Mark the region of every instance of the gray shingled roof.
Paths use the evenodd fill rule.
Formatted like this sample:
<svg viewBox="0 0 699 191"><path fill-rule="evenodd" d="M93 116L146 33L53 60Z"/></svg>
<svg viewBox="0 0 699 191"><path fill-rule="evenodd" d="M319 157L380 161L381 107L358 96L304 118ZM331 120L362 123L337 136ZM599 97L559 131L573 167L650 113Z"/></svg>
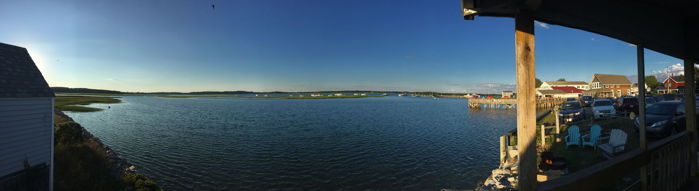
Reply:
<svg viewBox="0 0 699 191"><path fill-rule="evenodd" d="M594 74L593 77L593 82L595 81L595 77L600 83L601 84L612 84L627 85L625 84L631 85L631 83L626 76L622 75L604 74Z"/></svg>
<svg viewBox="0 0 699 191"><path fill-rule="evenodd" d="M588 83L587 82L579 81L546 81L547 84L552 85L588 85Z"/></svg>
<svg viewBox="0 0 699 191"><path fill-rule="evenodd" d="M672 79L676 82L683 82L685 81L684 76L671 76L670 78Z"/></svg>
<svg viewBox="0 0 699 191"><path fill-rule="evenodd" d="M0 98L13 98L36 97L53 97L55 96L32 59L26 49L21 47L0 43Z"/></svg>

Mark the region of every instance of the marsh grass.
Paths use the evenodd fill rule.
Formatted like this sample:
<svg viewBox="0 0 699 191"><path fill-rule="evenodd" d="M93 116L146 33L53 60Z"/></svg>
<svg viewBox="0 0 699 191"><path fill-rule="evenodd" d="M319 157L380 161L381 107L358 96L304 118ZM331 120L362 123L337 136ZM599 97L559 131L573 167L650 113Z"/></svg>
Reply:
<svg viewBox="0 0 699 191"><path fill-rule="evenodd" d="M60 111L84 112L88 112L99 111L103 109L84 106L84 105L88 105L94 103L119 103L122 101L113 97L108 97L86 96L62 96L60 95L55 98L55 108Z"/></svg>

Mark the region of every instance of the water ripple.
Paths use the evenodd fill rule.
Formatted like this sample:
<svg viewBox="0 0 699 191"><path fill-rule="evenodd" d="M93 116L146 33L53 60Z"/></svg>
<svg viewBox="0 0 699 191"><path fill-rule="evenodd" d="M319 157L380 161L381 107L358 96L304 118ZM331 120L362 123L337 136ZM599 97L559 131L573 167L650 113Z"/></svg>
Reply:
<svg viewBox="0 0 699 191"><path fill-rule="evenodd" d="M68 113L72 117L130 161L140 167L141 171L155 180L167 190L438 190L442 188L470 189L497 165L498 137L516 126L513 112L492 113L467 110L463 99L443 99L437 100L417 98L390 97L373 99L301 100L226 99L218 98L174 99L124 96L122 104L110 105L112 109L91 113Z"/></svg>

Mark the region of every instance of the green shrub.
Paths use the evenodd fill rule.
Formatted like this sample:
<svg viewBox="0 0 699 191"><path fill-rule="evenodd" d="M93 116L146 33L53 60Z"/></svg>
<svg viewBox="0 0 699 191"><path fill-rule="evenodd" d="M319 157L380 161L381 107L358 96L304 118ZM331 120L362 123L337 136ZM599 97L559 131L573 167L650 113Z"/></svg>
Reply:
<svg viewBox="0 0 699 191"><path fill-rule="evenodd" d="M79 123L71 122L65 122L55 125L57 126L55 130L55 140L57 143L66 144L71 144L82 143L84 140L82 134L82 128Z"/></svg>
<svg viewBox="0 0 699 191"><path fill-rule="evenodd" d="M129 173L123 177L124 182L131 187L132 187L137 191L160 191L161 189L155 182L149 179L144 175L137 173Z"/></svg>
<svg viewBox="0 0 699 191"><path fill-rule="evenodd" d="M55 169L55 185L56 190L72 190L76 191L85 190L121 190L122 187L118 180L111 177L106 166L106 162L104 155L91 148L85 144L81 143L75 144L66 144L58 143L55 148L55 157L54 161Z"/></svg>

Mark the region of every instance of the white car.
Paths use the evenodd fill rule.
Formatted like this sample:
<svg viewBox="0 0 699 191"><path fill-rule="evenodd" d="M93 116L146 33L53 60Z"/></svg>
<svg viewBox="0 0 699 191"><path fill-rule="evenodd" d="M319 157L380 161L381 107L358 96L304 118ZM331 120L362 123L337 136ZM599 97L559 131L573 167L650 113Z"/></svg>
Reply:
<svg viewBox="0 0 699 191"><path fill-rule="evenodd" d="M612 102L607 99L595 99L592 105L592 109L594 118L601 118L607 116L611 116L616 114L616 112Z"/></svg>

